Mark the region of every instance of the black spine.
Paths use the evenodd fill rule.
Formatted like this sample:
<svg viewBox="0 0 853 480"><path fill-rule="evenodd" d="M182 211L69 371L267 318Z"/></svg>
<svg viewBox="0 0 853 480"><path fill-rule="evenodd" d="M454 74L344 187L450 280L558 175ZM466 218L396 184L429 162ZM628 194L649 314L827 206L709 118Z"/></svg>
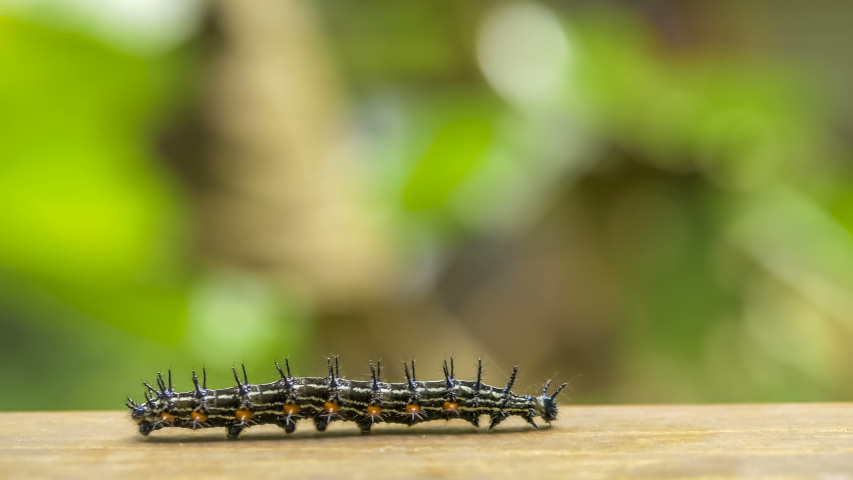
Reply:
<svg viewBox="0 0 853 480"><path fill-rule="evenodd" d="M560 393L567 385L567 383L563 383L554 393L550 398L552 399L552 400L556 398Z"/></svg>
<svg viewBox="0 0 853 480"><path fill-rule="evenodd" d="M409 369L406 363L404 361L404 370L407 381L407 388L410 393L408 401L409 404L417 404L420 398L418 391L419 386L416 377L415 362L416 361L412 360L411 365L411 375L410 375Z"/></svg>

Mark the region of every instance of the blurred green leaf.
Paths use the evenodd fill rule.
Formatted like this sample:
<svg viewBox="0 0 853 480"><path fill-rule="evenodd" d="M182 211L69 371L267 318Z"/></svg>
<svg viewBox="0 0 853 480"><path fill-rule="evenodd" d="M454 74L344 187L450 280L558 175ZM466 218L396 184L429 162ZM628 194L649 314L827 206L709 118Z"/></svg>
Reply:
<svg viewBox="0 0 853 480"><path fill-rule="evenodd" d="M413 211L435 209L443 206L456 189L474 173L488 151L492 137L492 127L488 120L481 118L454 118L440 129L428 149L415 166L405 186L403 194L403 203L406 208Z"/></svg>

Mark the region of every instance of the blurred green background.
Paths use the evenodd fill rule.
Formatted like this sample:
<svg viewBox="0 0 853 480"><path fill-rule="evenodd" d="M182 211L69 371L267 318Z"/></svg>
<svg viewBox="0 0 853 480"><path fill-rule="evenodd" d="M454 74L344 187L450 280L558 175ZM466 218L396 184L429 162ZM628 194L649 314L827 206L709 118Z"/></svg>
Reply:
<svg viewBox="0 0 853 480"><path fill-rule="evenodd" d="M518 390L532 389L551 376L573 385L565 400L577 403L809 401L852 399L853 319L853 67L848 51L853 2L662 0L509 2L448 0L340 2L332 1L2 0L0 4L0 386L0 410L116 409L159 370L174 369L179 389L189 387L189 369L207 366L213 387L231 386L230 367L245 361L251 382L273 381L272 362L289 355L298 375L322 375L326 356L338 353L348 377L366 375L368 359L382 358L390 381L403 377L397 362L416 357L423 379L439 378L441 359L454 354L460 378L473 375L477 356L486 358L488 379L499 384L515 361L522 367Z"/></svg>

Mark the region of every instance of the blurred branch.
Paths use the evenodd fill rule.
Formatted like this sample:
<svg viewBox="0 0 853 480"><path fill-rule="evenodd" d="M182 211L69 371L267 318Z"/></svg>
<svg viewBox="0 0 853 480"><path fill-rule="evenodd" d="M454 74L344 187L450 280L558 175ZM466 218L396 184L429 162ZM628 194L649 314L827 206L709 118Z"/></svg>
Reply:
<svg viewBox="0 0 853 480"><path fill-rule="evenodd" d="M385 243L369 216L357 177L350 172L340 121L345 107L342 92L328 58L320 28L309 3L298 1L271 1L244 2L225 0L218 2L216 12L224 45L216 55L204 98L204 118L212 140L206 145L205 156L211 178L200 194L201 240L206 254L225 263L264 270L320 302L361 299L373 296L385 286L391 266Z"/></svg>

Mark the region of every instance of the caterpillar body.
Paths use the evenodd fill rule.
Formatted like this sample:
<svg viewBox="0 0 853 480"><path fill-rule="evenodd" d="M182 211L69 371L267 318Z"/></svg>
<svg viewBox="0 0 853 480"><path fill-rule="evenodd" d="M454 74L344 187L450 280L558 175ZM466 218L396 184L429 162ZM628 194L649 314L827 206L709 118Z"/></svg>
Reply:
<svg viewBox="0 0 853 480"><path fill-rule="evenodd" d="M534 418L540 416L549 423L557 418L558 408L555 399L566 385L561 386L549 397L547 392L552 381L547 381L540 396L517 396L511 392L519 368L514 366L506 387L494 387L482 383L482 361L478 362L477 378L473 382L454 378L453 358L443 364L444 379L436 381L417 381L414 362L404 365L406 383L386 383L381 381L381 363L370 364L371 378L366 381L347 380L340 377L337 356L334 363L328 359L328 377L292 377L287 360L284 370L275 362L280 379L272 383L252 385L248 382L244 366L242 382L233 368L236 386L217 390L207 390L206 370L201 383L193 370L194 390L180 393L173 390L171 371L168 372L168 384L158 372L157 389L146 383L145 403L138 403L128 397L126 405L142 436L166 427L177 427L193 429L225 427L229 439L236 439L242 431L253 425L276 424L289 433L293 433L299 420L312 420L317 430L323 432L332 421L354 421L363 433L369 433L375 424L384 422L412 425L432 420L461 418L478 427L481 415L490 415L489 431L510 416L520 416L535 428Z"/></svg>

